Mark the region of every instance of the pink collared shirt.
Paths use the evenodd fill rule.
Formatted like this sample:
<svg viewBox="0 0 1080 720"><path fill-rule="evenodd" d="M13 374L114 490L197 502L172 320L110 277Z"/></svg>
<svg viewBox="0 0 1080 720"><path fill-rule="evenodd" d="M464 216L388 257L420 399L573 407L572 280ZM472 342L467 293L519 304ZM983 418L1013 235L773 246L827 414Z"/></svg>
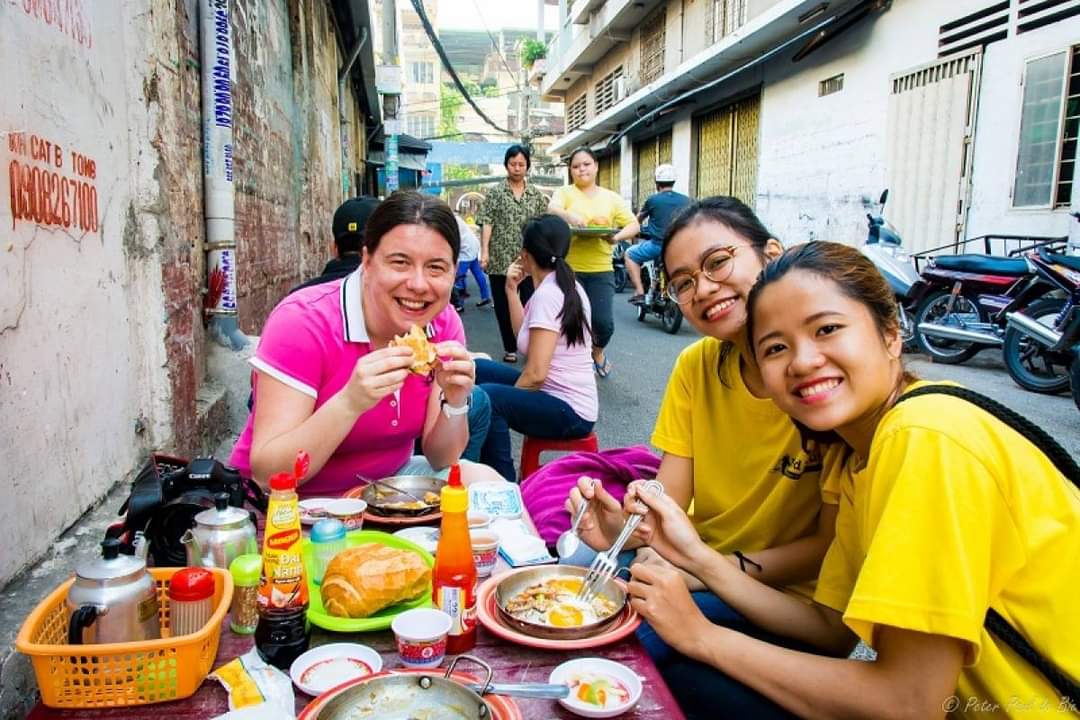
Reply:
<svg viewBox="0 0 1080 720"><path fill-rule="evenodd" d="M286 297L270 314L251 364L258 370L315 399L316 411L346 384L358 360L373 350L364 322L361 296L362 270L357 270L343 279L299 290ZM337 496L360 483L356 475L376 479L391 476L411 458L415 440L422 435L429 395L438 388L426 379L411 374L400 391L381 400L376 406L364 412L318 474L297 489L301 497ZM433 342L456 341L465 344L464 330L458 314L448 304L430 324ZM250 460L254 407L228 461L246 476L251 474Z"/></svg>

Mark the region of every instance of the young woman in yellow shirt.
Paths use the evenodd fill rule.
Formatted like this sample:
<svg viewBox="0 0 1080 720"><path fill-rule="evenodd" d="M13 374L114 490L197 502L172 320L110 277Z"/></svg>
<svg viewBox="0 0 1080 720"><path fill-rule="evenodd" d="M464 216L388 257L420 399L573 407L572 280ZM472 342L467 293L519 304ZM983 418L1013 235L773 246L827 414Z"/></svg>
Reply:
<svg viewBox="0 0 1080 720"><path fill-rule="evenodd" d="M632 239L640 232L640 226L628 203L617 193L596 184L598 166L595 155L588 147L574 149L568 161L572 183L557 189L552 195L548 211L564 219L573 228L602 227L618 229L612 235L603 236L576 234L572 236L571 248L566 259L589 298L591 309L590 325L593 335L592 353L595 373L601 377L607 377L612 368L605 351L614 331L613 305L614 295L614 279L612 259L612 246L625 239Z"/></svg>
<svg viewBox="0 0 1080 720"><path fill-rule="evenodd" d="M964 399L936 393L897 400L925 383L904 372L893 294L885 281L857 250L834 243L817 242L794 248L770 265L749 295L748 332L764 385L776 403L812 433L835 433L851 448L834 541L823 564L813 606L798 602L742 574L704 545L676 501L628 494L628 506L651 508L640 534L660 555L691 573L761 627L831 652L835 659L793 651L713 625L694 606L679 575L669 569L634 566L630 590L633 605L676 649L761 693L793 714L806 717L979 717L1062 718L1080 713L1073 690L1080 675L1080 612L1074 591L1080 582L1080 492L1037 446L997 417ZM991 610L1002 617L1061 677L1058 686L983 624ZM877 650L875 663L846 659L858 638Z"/></svg>
<svg viewBox="0 0 1080 720"><path fill-rule="evenodd" d="M814 592L813 582L832 537L838 495L829 489L841 459L841 445L822 453L816 445L806 448L794 423L767 396L757 366L753 363L745 341L746 297L761 270L783 251L780 244L746 205L732 197L713 197L691 204L671 223L662 251L671 291L688 321L705 337L683 350L671 374L651 441L663 454L657 478L680 510L692 510L694 537L755 577L809 604ZM624 519L621 506L610 495L583 482L570 498L571 511L586 497L598 500L581 524L583 538L593 549L605 549L619 533ZM681 656L674 652L644 624L639 635L679 700L687 706L697 682ZM696 604L710 621L758 635L761 630L693 578L687 578ZM708 711L733 716L767 717L768 701L731 682L721 704L711 704Z"/></svg>

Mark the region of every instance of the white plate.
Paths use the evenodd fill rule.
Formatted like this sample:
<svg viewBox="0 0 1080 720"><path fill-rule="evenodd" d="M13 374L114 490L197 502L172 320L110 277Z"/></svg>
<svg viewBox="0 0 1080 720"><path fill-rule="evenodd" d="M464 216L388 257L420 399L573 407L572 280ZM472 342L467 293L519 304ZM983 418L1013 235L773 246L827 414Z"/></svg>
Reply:
<svg viewBox="0 0 1080 720"><path fill-rule="evenodd" d="M326 504L338 499L336 498L310 498L299 501L300 515L301 523L305 525L312 525L319 520L330 517L325 510Z"/></svg>
<svg viewBox="0 0 1080 720"><path fill-rule="evenodd" d="M469 510L486 513L492 520L502 517L516 518L522 515L523 509L523 502L520 490L516 484L495 481L475 483L469 486Z"/></svg>
<svg viewBox="0 0 1080 720"><path fill-rule="evenodd" d="M300 655L290 667L290 675L293 682L302 692L315 697L348 680L380 672L383 664L381 656L373 649L365 645L350 643L332 643L313 648ZM362 662L370 668L371 673L364 673L362 667L356 665L354 661Z"/></svg>
<svg viewBox="0 0 1080 720"><path fill-rule="evenodd" d="M596 706L577 700L575 696L575 689L571 687L571 696L557 701L566 709L580 716L590 718L611 718L626 712L633 708L640 699L642 692L642 680L632 669L622 664L601 658L578 658L560 664L550 674L549 683L570 685L576 676L591 674L605 676L619 681L630 693L629 701L620 705L602 709Z"/></svg>
<svg viewBox="0 0 1080 720"><path fill-rule="evenodd" d="M439 528L414 526L402 529L392 533L395 536L403 538L416 544L432 554L436 552L440 533Z"/></svg>

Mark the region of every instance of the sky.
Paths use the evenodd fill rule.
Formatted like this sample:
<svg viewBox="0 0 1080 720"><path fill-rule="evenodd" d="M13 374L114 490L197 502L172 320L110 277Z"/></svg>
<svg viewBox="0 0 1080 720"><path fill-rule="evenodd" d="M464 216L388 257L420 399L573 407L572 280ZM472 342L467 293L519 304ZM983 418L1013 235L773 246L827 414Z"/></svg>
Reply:
<svg viewBox="0 0 1080 720"><path fill-rule="evenodd" d="M495 31L502 28L527 29L535 29L536 17L536 0L438 0L438 25L440 29L485 29ZM558 23L558 5L545 5L545 23L548 30L554 30Z"/></svg>

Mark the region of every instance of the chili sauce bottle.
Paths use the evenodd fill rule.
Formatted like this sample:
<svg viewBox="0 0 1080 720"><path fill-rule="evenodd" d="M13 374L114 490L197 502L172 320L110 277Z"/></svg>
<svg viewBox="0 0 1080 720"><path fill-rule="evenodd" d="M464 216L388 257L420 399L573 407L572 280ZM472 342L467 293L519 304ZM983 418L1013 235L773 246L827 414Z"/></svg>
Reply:
<svg viewBox="0 0 1080 720"><path fill-rule="evenodd" d="M447 654L460 654L474 648L476 641L476 600L477 574L473 558L467 517L468 503L468 493L462 485L459 466L455 464L451 469L448 484L441 490L441 506L442 518L433 574L433 601L435 606L450 616L452 623L447 642Z"/></svg>

